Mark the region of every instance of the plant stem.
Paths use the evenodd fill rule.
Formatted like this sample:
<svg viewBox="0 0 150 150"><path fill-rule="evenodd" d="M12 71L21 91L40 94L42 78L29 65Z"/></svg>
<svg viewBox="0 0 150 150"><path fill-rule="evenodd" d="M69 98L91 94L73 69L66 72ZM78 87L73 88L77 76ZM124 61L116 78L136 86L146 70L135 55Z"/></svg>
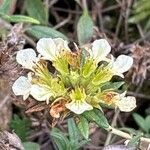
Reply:
<svg viewBox="0 0 150 150"><path fill-rule="evenodd" d="M133 137L129 134L125 132L121 131L110 126L109 129L109 131L113 134L117 135L126 139L131 140ZM146 142L150 143L150 139L148 138L141 137L140 140L142 142Z"/></svg>
<svg viewBox="0 0 150 150"><path fill-rule="evenodd" d="M82 0L83 8L84 11L88 11L87 2L86 0Z"/></svg>

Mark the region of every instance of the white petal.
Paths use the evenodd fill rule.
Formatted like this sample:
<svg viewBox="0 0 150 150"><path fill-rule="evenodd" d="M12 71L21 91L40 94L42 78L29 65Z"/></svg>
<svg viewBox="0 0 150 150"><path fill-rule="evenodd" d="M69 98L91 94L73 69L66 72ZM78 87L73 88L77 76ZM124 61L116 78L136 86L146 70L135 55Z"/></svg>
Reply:
<svg viewBox="0 0 150 150"><path fill-rule="evenodd" d="M119 100L117 105L121 111L128 112L132 111L136 106L136 101L135 97L129 96L122 98L120 101Z"/></svg>
<svg viewBox="0 0 150 150"><path fill-rule="evenodd" d="M53 95L48 87L42 86L40 86L35 84L33 85L32 85L30 94L37 100L40 101L47 101L48 102L50 97Z"/></svg>
<svg viewBox="0 0 150 150"><path fill-rule="evenodd" d="M131 67L133 63L133 58L129 56L124 55L120 55L120 57L119 55L113 65L113 70L114 70L119 73L123 73L129 70Z"/></svg>
<svg viewBox="0 0 150 150"><path fill-rule="evenodd" d="M93 108L93 107L87 103L85 101L80 103L75 103L77 102L73 101L65 105L66 107L67 108L71 111L77 114L81 114L85 111L94 109Z"/></svg>
<svg viewBox="0 0 150 150"><path fill-rule="evenodd" d="M24 49L17 52L16 58L17 62L23 66L24 67L28 69L31 69L31 71L34 64L35 61L36 63L36 54L34 50L30 48L28 49Z"/></svg>
<svg viewBox="0 0 150 150"><path fill-rule="evenodd" d="M62 50L70 51L70 50L68 46L68 42L67 41L62 39L63 38L56 38L54 39L53 39L56 45L56 47L58 51L56 52L60 52ZM57 55L58 55L58 54L57 53Z"/></svg>
<svg viewBox="0 0 150 150"><path fill-rule="evenodd" d="M44 59L52 61L55 60L57 51L56 46L56 45L53 40L54 39L48 38L44 38L40 39L37 43L37 50L44 58Z"/></svg>
<svg viewBox="0 0 150 150"><path fill-rule="evenodd" d="M104 39L98 39L100 40L95 40L92 45L92 52L90 52L93 58L96 59L97 63L98 62L105 59L106 56L110 53L111 49L111 47L108 42Z"/></svg>
<svg viewBox="0 0 150 150"><path fill-rule="evenodd" d="M18 78L14 83L12 87L12 89L14 93L14 94L18 96L19 95L23 95L23 98L24 100L28 98L30 92L31 86L31 84L27 78L23 76L22 76Z"/></svg>

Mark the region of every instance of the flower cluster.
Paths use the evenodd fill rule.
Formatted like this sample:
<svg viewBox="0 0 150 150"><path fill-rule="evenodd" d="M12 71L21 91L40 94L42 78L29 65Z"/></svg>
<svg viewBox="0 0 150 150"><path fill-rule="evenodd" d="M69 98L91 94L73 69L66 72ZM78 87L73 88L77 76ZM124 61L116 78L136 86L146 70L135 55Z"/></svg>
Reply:
<svg viewBox="0 0 150 150"><path fill-rule="evenodd" d="M53 117L58 118L60 117L61 113L72 112L76 114L81 114L86 111L91 110L95 107L99 109L104 105L119 109L126 112L131 111L136 107L136 101L134 97L129 96L125 97L126 91L120 94L117 89L115 89L110 85L114 85L112 78L114 75L124 78L123 73L129 70L130 67L132 66L133 60L130 56L122 55L118 56L116 59L110 54L111 48L108 42L104 39L95 40L89 47L78 48L74 42L72 48L68 47L68 42L60 38L50 39L52 38L41 38L37 43L37 48L36 46L37 53L32 49L24 49L17 52L16 58L17 62L24 68L29 70L27 77L23 76L19 77L14 83L12 87L14 94L18 96L22 95L24 100L26 100L30 94L36 101L45 101L50 107L50 113ZM51 62L55 69L55 72L53 73L49 70L48 63Z"/></svg>

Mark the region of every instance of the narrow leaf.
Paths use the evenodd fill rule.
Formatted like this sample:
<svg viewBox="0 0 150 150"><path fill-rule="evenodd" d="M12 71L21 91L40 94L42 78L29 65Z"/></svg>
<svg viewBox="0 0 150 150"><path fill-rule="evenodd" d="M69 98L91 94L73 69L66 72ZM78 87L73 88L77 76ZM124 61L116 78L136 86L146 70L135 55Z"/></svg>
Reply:
<svg viewBox="0 0 150 150"><path fill-rule="evenodd" d="M63 150L67 149L67 145L69 142L69 141L64 135L64 134L57 129L55 128L53 128L53 129L50 134L51 134L51 135L59 150Z"/></svg>
<svg viewBox="0 0 150 150"><path fill-rule="evenodd" d="M34 18L40 21L40 23L45 24L47 23L47 17L45 9L43 4L41 0L26 0L26 4L25 2L26 6L27 13L29 14L29 17L30 15L33 19Z"/></svg>
<svg viewBox="0 0 150 150"><path fill-rule="evenodd" d="M48 38L48 37L51 38L49 37L54 38L62 38L66 40L67 40L67 37L65 35L58 31L50 27L40 26L34 25L36 26L31 26L31 27L27 29L27 33L31 34L33 36L38 39L43 38L43 37Z"/></svg>
<svg viewBox="0 0 150 150"><path fill-rule="evenodd" d="M11 16L0 13L0 15L2 18L7 20L11 22L21 22L30 23L39 24L39 21L33 18L27 16L19 15L9 15Z"/></svg>
<svg viewBox="0 0 150 150"><path fill-rule="evenodd" d="M94 109L95 110L87 111L84 113L83 114L84 117L88 119L87 120L94 122L100 127L106 129L106 131L109 127L109 124L106 118L103 113L98 110Z"/></svg>
<svg viewBox="0 0 150 150"><path fill-rule="evenodd" d="M93 32L93 22L87 11L84 11L82 16L81 16L77 25L77 33L79 44L82 45L86 43L92 38Z"/></svg>
<svg viewBox="0 0 150 150"><path fill-rule="evenodd" d="M102 91L107 89L118 90L124 83L122 80L121 82L117 82L111 83L113 82L107 82L105 85L104 83L104 87L103 85L101 89Z"/></svg>
<svg viewBox="0 0 150 150"><path fill-rule="evenodd" d="M81 133L86 140L88 140L89 136L89 125L87 119L85 117L81 116L80 118L80 122L78 123L78 127Z"/></svg>
<svg viewBox="0 0 150 150"><path fill-rule="evenodd" d="M150 132L150 115L148 115L145 119L145 124L146 130L149 134Z"/></svg>
<svg viewBox="0 0 150 150"><path fill-rule="evenodd" d="M142 129L147 132L147 129L145 125L145 119L143 117L136 113L135 114L134 112L133 117L138 126Z"/></svg>
<svg viewBox="0 0 150 150"><path fill-rule="evenodd" d="M40 148L39 144L32 142L24 142L23 145L25 149L26 150L40 150Z"/></svg>
<svg viewBox="0 0 150 150"><path fill-rule="evenodd" d="M77 127L73 118L69 118L71 119L68 119L68 126L69 138L71 142L73 145L77 145L78 141L78 131Z"/></svg>

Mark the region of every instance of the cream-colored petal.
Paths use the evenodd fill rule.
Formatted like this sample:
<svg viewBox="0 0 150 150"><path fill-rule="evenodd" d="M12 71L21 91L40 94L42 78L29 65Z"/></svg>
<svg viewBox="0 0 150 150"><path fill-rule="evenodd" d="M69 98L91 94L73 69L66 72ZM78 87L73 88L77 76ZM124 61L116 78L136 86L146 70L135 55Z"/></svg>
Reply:
<svg viewBox="0 0 150 150"><path fill-rule="evenodd" d="M129 70L131 67L133 63L133 58L129 56L124 55L120 55L120 57L119 55L113 65L113 69L116 73L120 73L121 74Z"/></svg>
<svg viewBox="0 0 150 150"><path fill-rule="evenodd" d="M24 100L28 98L30 91L31 87L31 83L30 82L26 77L22 76L20 76L14 83L12 87L12 90L16 96L23 95L23 98Z"/></svg>
<svg viewBox="0 0 150 150"><path fill-rule="evenodd" d="M53 39L56 45L56 47L58 51L57 50L57 55L59 55L59 52L63 50L67 51L71 51L70 50L68 46L68 42L67 41L62 39L63 38L57 38Z"/></svg>
<svg viewBox="0 0 150 150"><path fill-rule="evenodd" d="M104 58L110 53L111 49L111 47L108 42L104 39L98 39L100 40L95 40L92 44L92 52L91 50L90 55L98 62L106 59Z"/></svg>
<svg viewBox="0 0 150 150"><path fill-rule="evenodd" d="M44 57L42 58L48 60L52 61L56 59L57 50L56 45L53 39L49 38L41 38L37 43L37 51Z"/></svg>
<svg viewBox="0 0 150 150"><path fill-rule="evenodd" d="M136 106L136 101L135 97L129 96L122 98L119 102L118 100L117 106L119 107L120 111L127 112L129 112L133 110Z"/></svg>
<svg viewBox="0 0 150 150"><path fill-rule="evenodd" d="M51 96L53 95L49 88L44 86L40 86L35 84L31 86L31 90L30 94L38 101L46 101L48 103Z"/></svg>
<svg viewBox="0 0 150 150"><path fill-rule="evenodd" d="M81 102L79 103L75 101L73 101L65 105L66 107L67 108L71 111L75 113L76 114L81 114L85 111L92 110L93 108L90 104L86 103L86 101Z"/></svg>
<svg viewBox="0 0 150 150"><path fill-rule="evenodd" d="M34 50L30 48L27 49L24 49L17 52L16 58L17 62L23 66L24 68L31 69L31 71L34 64L36 61L36 54Z"/></svg>

